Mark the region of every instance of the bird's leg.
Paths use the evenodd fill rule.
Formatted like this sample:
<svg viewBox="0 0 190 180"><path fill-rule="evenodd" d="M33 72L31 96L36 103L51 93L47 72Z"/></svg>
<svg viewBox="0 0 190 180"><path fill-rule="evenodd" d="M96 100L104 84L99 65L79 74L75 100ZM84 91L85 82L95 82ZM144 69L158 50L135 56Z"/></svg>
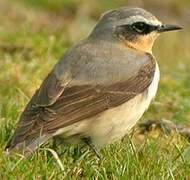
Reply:
<svg viewBox="0 0 190 180"><path fill-rule="evenodd" d="M100 153L96 147L93 143L90 137L89 137L82 138L82 141L90 147L98 158L101 159L102 159L102 157Z"/></svg>

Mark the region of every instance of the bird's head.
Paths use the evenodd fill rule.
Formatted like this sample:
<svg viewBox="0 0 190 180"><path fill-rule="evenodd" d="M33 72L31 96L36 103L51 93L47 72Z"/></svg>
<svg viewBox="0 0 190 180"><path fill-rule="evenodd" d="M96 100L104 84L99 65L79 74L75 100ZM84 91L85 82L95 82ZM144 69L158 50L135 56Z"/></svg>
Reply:
<svg viewBox="0 0 190 180"><path fill-rule="evenodd" d="M154 42L159 35L159 34L163 32L177 30L181 29L181 27L174 25L170 25L164 24L158 20L155 16L141 8L132 8L124 7L118 9L107 12L101 17L98 23L91 34L92 37L105 39L110 40L118 40L125 45L132 48L143 51L151 53Z"/></svg>

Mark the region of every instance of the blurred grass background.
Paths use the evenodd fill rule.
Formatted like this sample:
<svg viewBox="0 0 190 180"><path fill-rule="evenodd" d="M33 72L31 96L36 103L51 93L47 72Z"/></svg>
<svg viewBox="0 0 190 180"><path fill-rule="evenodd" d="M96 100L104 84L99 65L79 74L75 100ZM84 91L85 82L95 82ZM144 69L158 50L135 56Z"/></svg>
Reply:
<svg viewBox="0 0 190 180"><path fill-rule="evenodd" d="M158 94L147 113L143 116L142 121L148 119L168 119L176 123L189 127L190 125L190 30L190 0L167 0L163 1L139 0L93 0L89 1L85 0L0 0L0 108L0 179L7 179L85 179L174 179L190 179L190 163L183 158L183 151L189 144L187 141L179 137L157 138L148 138L144 141L140 143L140 149L134 145L132 141L126 138L122 141L109 146L101 151L106 158L100 163L88 149L83 154L78 150L72 148L66 148L66 153L61 157L61 161L64 165L65 169L61 171L55 159L43 149L28 160L21 160L20 157L7 157L3 154L3 150L9 138L13 133L15 125L18 120L20 114L28 101L52 67L63 55L65 50L88 35L102 13L107 10L127 5L143 7L159 17L163 22L174 23L178 24L184 27L183 31L163 34L156 43L154 49L154 54L158 61L161 72L161 79Z"/></svg>

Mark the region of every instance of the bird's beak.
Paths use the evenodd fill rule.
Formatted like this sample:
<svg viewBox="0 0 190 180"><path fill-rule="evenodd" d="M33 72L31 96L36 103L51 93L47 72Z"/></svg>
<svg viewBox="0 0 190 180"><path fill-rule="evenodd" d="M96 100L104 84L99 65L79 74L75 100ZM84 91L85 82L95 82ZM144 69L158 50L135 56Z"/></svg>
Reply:
<svg viewBox="0 0 190 180"><path fill-rule="evenodd" d="M183 28L181 27L176 25L172 25L164 24L160 26L159 26L157 30L158 32L162 33L163 32L170 31L179 30Z"/></svg>

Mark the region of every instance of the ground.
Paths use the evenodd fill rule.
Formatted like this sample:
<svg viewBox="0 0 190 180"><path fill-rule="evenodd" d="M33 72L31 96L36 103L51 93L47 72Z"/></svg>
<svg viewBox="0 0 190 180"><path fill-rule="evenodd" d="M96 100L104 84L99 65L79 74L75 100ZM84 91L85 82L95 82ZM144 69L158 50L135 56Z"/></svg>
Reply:
<svg viewBox="0 0 190 180"><path fill-rule="evenodd" d="M137 130L129 136L117 142L102 149L101 153L104 158L100 161L88 148L66 147L63 146L57 149L57 153L51 149L51 142L38 150L32 157L25 159L18 155L7 157L4 153L4 149L8 140L13 133L20 114L28 101L52 67L63 55L66 49L83 38L88 34L103 11L126 4L125 1L101 1L101 3L97 1L67 0L61 0L49 1L41 0L37 1L33 0L0 0L0 112L0 179L98 179L189 179L190 175L189 147L189 142L184 138L175 133L168 135L164 135L156 130L152 130L150 134L139 134ZM176 23L184 25L184 30L180 32L164 33L155 44L154 50L154 54L158 61L161 73L161 79L157 96L149 109L142 118L141 122L151 119L157 120L166 119L186 127L190 126L190 72L190 33L187 19L183 16L188 15L187 10L190 5L188 1L183 0L179 2L175 1L169 2L165 8L165 12L167 8L172 12L177 19ZM165 18L164 14L160 13L161 19L174 22L174 18ZM159 14L151 4L152 13Z"/></svg>

